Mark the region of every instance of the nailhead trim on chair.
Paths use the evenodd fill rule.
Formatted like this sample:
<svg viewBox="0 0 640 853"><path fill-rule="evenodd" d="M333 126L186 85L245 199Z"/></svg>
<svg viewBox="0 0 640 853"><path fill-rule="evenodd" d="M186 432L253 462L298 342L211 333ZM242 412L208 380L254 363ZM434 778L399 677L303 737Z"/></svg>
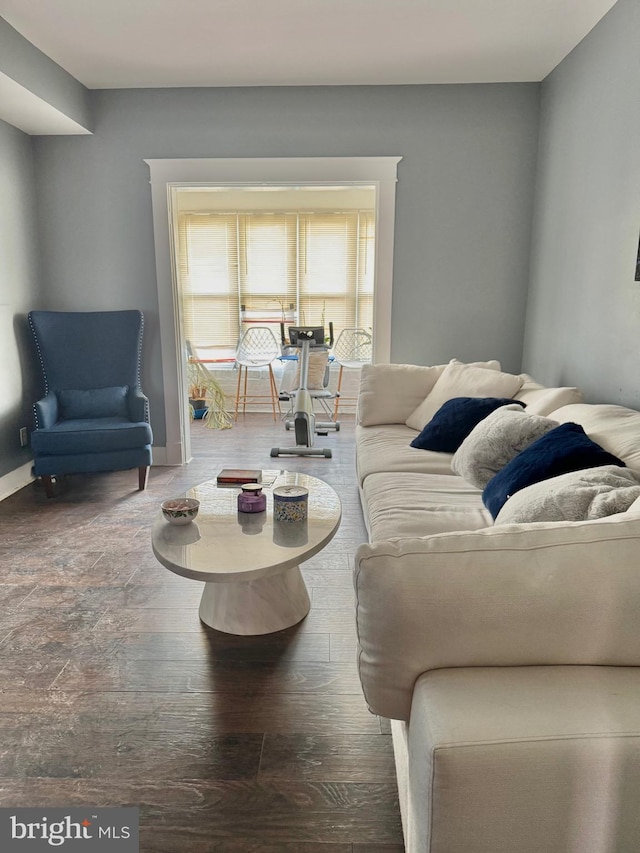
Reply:
<svg viewBox="0 0 640 853"><path fill-rule="evenodd" d="M138 342L138 357L136 370L137 382L137 387L142 388L141 377L142 346L144 327L144 315L142 311L140 311L140 328ZM150 424L150 417L149 404L148 399L145 402L145 421Z"/></svg>
<svg viewBox="0 0 640 853"><path fill-rule="evenodd" d="M49 388L47 376L44 365L44 363L38 339L32 322L32 318L29 316L28 320L36 347L39 360L44 381L45 391L45 395L49 393ZM33 406L34 424L36 429L40 428L35 402Z"/></svg>

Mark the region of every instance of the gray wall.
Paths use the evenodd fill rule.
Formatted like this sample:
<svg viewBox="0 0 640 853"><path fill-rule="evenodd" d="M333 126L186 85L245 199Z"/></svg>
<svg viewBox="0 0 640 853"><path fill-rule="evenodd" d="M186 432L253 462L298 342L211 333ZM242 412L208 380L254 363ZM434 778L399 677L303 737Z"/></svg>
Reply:
<svg viewBox="0 0 640 853"><path fill-rule="evenodd" d="M443 86L108 90L94 93L95 132L93 137L37 138L35 145L42 241L41 258L49 306L64 310L140 307L147 317L143 384L151 399L153 423L157 444L164 444L163 398L149 177L143 158L203 157L400 155L392 323L392 360L431 364L456 356L461 359L500 358L507 369L519 370L521 361L537 139L539 85L533 84Z"/></svg>
<svg viewBox="0 0 640 853"><path fill-rule="evenodd" d="M40 386L36 379L33 348L27 331L26 314L31 308L38 307L39 293L38 258L38 245L36 229L36 206L32 146L30 137L0 120L0 477L31 460L29 448L19 448L19 427L31 424L31 405Z"/></svg>
<svg viewBox="0 0 640 853"><path fill-rule="evenodd" d="M634 281L640 222L640 3L636 0L620 0L602 21L543 83L537 193L524 358L524 368L543 382L578 384L591 402L611 402L640 407L640 283Z"/></svg>

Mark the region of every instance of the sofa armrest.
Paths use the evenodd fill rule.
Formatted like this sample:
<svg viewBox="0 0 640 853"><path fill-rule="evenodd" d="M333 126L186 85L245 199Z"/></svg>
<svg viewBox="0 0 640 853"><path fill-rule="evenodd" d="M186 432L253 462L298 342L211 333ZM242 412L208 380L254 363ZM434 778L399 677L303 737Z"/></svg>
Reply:
<svg viewBox="0 0 640 853"><path fill-rule="evenodd" d="M127 402L129 417L134 422L149 422L149 402L147 397L139 387L130 388L127 397Z"/></svg>
<svg viewBox="0 0 640 853"><path fill-rule="evenodd" d="M58 400L56 394L52 391L47 394L44 398L34 403L34 424L36 429L44 429L49 428L57 422L58 418Z"/></svg>
<svg viewBox="0 0 640 853"><path fill-rule="evenodd" d="M454 667L582 664L640 666L640 632L637 627L640 610L640 515L627 513L596 521L507 525L478 531L449 533L408 540L396 540L361 546L356 553L355 577L360 676L366 700L373 713L393 719L409 720L413 685L420 674L429 670Z"/></svg>

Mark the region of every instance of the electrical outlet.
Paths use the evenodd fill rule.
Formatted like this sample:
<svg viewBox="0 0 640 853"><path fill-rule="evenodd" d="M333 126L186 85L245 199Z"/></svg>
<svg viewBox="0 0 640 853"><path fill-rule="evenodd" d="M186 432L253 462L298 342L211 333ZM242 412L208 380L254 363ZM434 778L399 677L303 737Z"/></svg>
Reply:
<svg viewBox="0 0 640 853"><path fill-rule="evenodd" d="M26 427L20 427L19 433L20 447L24 447L28 445L28 432Z"/></svg>

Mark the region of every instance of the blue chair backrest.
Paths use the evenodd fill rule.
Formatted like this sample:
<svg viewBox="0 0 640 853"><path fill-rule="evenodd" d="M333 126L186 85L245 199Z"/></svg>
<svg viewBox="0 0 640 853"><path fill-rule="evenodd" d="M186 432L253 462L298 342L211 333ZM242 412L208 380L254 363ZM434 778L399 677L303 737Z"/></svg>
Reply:
<svg viewBox="0 0 640 853"><path fill-rule="evenodd" d="M81 312L31 311L28 317L38 350L47 390L70 389L82 390L127 385L132 388L140 385L140 369L143 323L142 311L137 310Z"/></svg>

